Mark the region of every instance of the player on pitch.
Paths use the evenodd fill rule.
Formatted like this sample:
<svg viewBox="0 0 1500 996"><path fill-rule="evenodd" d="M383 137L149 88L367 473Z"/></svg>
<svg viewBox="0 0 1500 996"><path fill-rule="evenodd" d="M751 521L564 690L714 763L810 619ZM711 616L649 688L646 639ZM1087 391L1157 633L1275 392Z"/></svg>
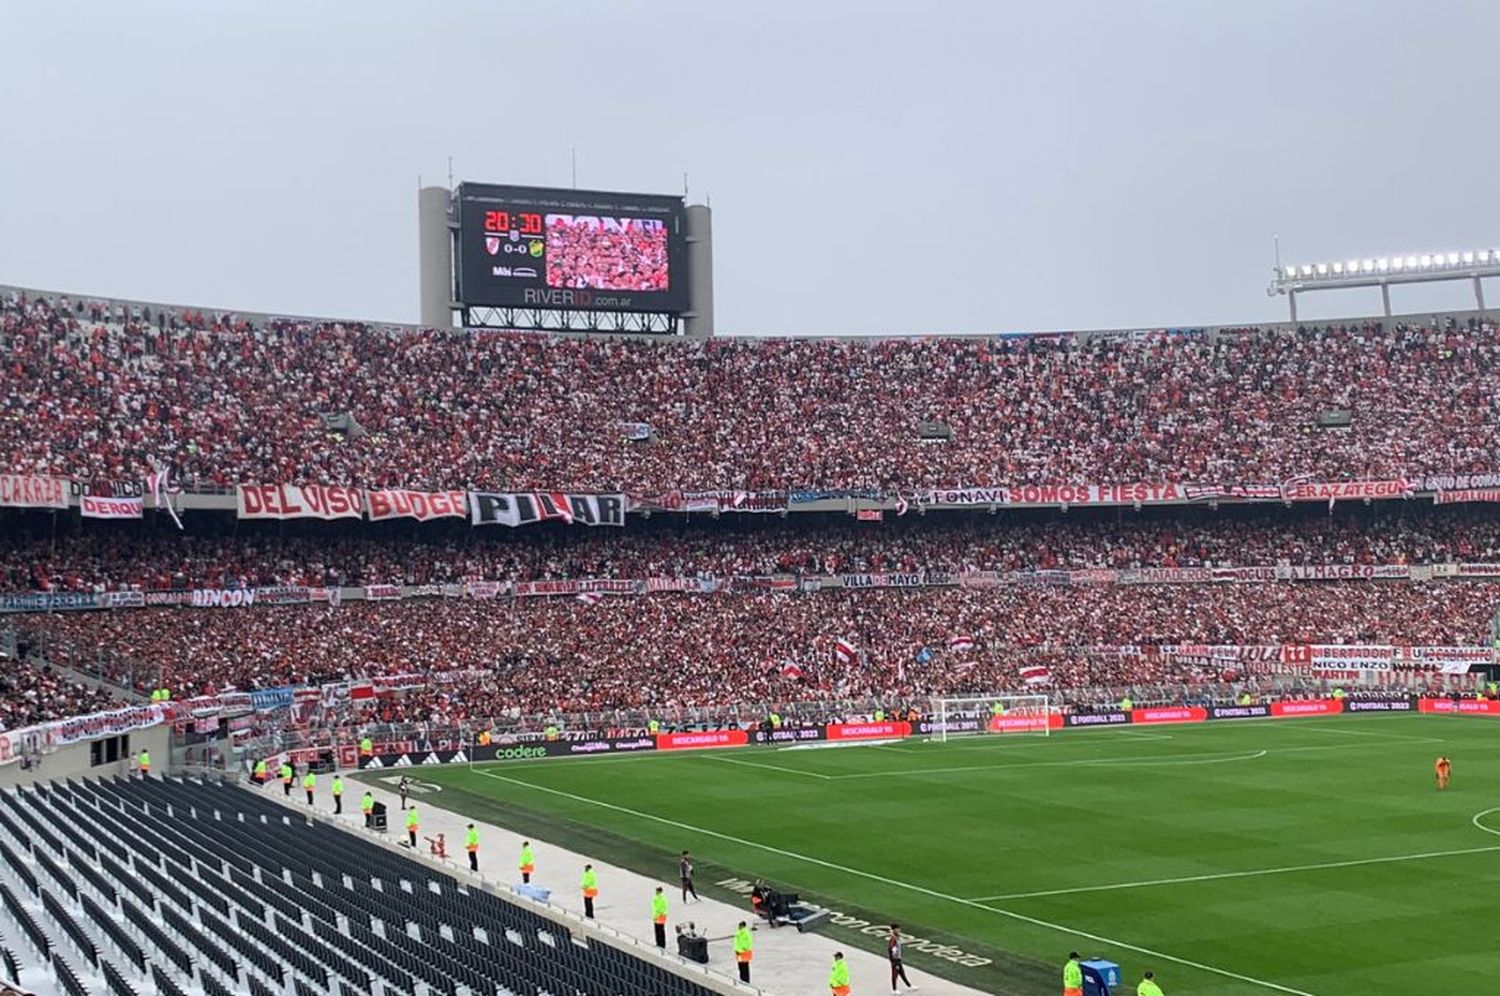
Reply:
<svg viewBox="0 0 1500 996"><path fill-rule="evenodd" d="M1438 757L1435 763L1435 773L1437 786L1438 790L1448 789L1451 772L1451 761L1444 755Z"/></svg>

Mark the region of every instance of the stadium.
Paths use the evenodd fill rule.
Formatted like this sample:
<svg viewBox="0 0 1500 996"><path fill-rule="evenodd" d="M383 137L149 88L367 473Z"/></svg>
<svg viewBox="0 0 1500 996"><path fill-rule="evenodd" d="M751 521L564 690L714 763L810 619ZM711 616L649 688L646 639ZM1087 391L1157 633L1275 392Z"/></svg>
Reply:
<svg viewBox="0 0 1500 996"><path fill-rule="evenodd" d="M1500 906L1500 325L1492 309L1500 250L1480 240L1320 263L1273 259L1270 313L1245 294L1242 320L1147 326L1127 302L1119 326L1083 330L834 332L835 314L923 316L955 253L897 281L862 253L861 214L832 192L789 218L777 170L716 173L766 197L632 192L630 141L601 156L597 189L543 171L476 154L471 178L419 181L414 195L342 180L371 213L401 212L405 236L367 238L344 206L301 221L294 186L296 104L335 86L288 70L287 93L224 111L275 136L264 152L289 201L259 200L247 172L238 186L266 218L213 214L185 188L159 223L96 230L112 262L63 256L63 220L28 212L52 180L17 156L0 248L0 994L27 996L849 996L914 990L938 996L1332 996L1405 991L1487 992L1500 970L1488 933ZM936 210L887 254L931 243L1007 258L984 224ZM184 66L238 49L185 11L142 23L183 42ZM345 255L349 235L402 274L400 320L376 320L388 288ZM1360 238L1448 238L1438 189L1428 220L1395 212ZM167 107L192 107L169 66L119 78ZM815 140L756 134L814 172L849 162ZM470 125L492 98L434 89L424 113ZM99 76L124 65L103 15L78 44ZM616 76L599 64L552 102L594 111ZM470 11L473 26L562 30L561 14ZM873 52L904 44L899 20L877 3L867 14ZM61 89L55 108L108 133L107 114ZM1307 192L1305 241L1344 248ZM941 161L889 167L941 198ZM620 12L601 12L577 37L645 30ZM1183 31L1251 25L1225 11L1182 16ZM684 99L688 117L736 88L722 78ZM199 302L223 286L259 296L258 310ZM967 72L956 63L915 87L956 94ZM845 23L805 26L835 63ZM182 218L202 216L200 235L168 271ZM311 300L296 273L302 251L325 257ZM977 325L1006 318L979 292L966 300ZM370 93L354 100L380 121L406 113ZM887 76L857 61L834 72L884 87ZM413 37L452 37L392 6ZM782 296L790 334L754 310ZM1126 158L1065 190L1083 199ZM127 178L113 199L150 202Z"/></svg>

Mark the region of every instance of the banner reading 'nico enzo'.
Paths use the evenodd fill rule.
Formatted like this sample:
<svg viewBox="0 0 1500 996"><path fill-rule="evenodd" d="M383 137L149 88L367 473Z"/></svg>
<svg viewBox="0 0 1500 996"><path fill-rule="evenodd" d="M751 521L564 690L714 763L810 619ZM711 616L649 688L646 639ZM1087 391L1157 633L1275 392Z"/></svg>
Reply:
<svg viewBox="0 0 1500 996"><path fill-rule="evenodd" d="M587 495L556 493L519 493L469 492L469 502L471 525L499 524L514 527L549 520L554 520L591 526L625 526L626 499L623 494Z"/></svg>

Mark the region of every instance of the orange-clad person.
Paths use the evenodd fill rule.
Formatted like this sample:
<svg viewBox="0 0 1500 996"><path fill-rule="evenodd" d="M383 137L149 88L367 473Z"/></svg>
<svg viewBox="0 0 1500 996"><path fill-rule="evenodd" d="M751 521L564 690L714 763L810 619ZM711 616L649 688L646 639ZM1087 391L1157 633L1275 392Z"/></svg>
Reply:
<svg viewBox="0 0 1500 996"><path fill-rule="evenodd" d="M1438 790L1442 790L1448 788L1451 772L1451 761L1444 755L1438 757L1435 763L1435 773Z"/></svg>

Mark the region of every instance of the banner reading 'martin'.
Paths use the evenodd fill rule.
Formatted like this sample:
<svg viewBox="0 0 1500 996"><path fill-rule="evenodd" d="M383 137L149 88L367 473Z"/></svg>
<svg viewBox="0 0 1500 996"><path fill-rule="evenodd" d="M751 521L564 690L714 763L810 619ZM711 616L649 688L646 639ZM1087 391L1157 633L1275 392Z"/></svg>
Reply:
<svg viewBox="0 0 1500 996"><path fill-rule="evenodd" d="M557 493L519 493L469 492L471 525L499 524L514 527L547 520L556 520L593 526L624 526L626 499L623 494L603 495L581 495Z"/></svg>

